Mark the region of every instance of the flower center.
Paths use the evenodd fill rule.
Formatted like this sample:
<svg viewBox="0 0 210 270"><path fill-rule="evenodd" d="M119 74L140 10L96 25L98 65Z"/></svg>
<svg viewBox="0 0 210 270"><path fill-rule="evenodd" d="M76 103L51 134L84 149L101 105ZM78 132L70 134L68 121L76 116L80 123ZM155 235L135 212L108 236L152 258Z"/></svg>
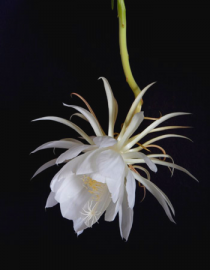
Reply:
<svg viewBox="0 0 210 270"><path fill-rule="evenodd" d="M82 180L87 191L92 195L91 197L86 203L83 208L81 213L84 217L83 219L85 224L89 227L93 227L91 226L96 222L97 222L100 217L107 202L107 200L110 195L109 196L107 185L103 183L98 182L90 177L86 175L83 175Z"/></svg>
<svg viewBox="0 0 210 270"><path fill-rule="evenodd" d="M93 194L93 197L91 199L95 201L99 201L100 198L106 186L105 184L98 182L95 180L94 180L88 176L84 174L82 179L85 187L90 194Z"/></svg>

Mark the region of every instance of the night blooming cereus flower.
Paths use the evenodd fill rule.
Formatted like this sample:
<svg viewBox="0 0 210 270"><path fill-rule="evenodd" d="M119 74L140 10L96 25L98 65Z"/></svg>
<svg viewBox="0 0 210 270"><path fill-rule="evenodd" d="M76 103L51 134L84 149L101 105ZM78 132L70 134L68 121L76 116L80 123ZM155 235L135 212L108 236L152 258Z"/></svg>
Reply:
<svg viewBox="0 0 210 270"><path fill-rule="evenodd" d="M174 214L174 209L168 198L155 184L150 181L150 175L148 170L141 166L134 164L146 164L150 170L157 172L156 164L166 166L171 168L172 175L175 168L184 172L195 179L187 170L175 164L170 156L166 154L165 150L159 146L152 143L170 137L176 137L187 138L180 135L170 134L159 136L142 144L138 143L149 133L176 128L182 128L179 126L172 126L155 128L160 124L166 120L176 116L188 114L180 112L168 114L156 120L138 135L132 136L143 120L144 116L143 112L134 113L142 97L152 84L143 89L134 101L129 111L119 134L114 133L114 127L118 112L118 106L108 81L102 77L104 84L108 102L109 114L108 134L106 135L98 121L93 111L87 102L79 94L75 94L82 99L87 106L89 110L76 106L63 104L80 112L75 114L88 121L92 127L96 136L89 137L85 132L72 122L58 117L45 117L34 120L52 120L67 125L79 133L86 142L84 143L75 139L63 139L59 141L48 142L34 150L33 153L39 150L49 148L62 148L67 150L56 159L49 161L37 170L34 176L46 169L56 164L64 163L65 164L53 178L50 185L51 192L47 200L46 207L51 207L59 203L63 217L73 221L75 232L79 235L85 229L94 225L105 212L105 221L113 221L118 213L119 215L119 223L121 236L127 240L132 226L133 218L133 209L135 201L136 180L145 188L151 192L162 206L170 220L174 222L171 212ZM153 147L159 149L164 153L160 154L151 154L145 155L141 150L148 150ZM142 171L146 176L146 178L141 175L137 170ZM166 158L170 158L172 162L165 162ZM137 143L138 147L134 147ZM157 159L164 158L164 160Z"/></svg>

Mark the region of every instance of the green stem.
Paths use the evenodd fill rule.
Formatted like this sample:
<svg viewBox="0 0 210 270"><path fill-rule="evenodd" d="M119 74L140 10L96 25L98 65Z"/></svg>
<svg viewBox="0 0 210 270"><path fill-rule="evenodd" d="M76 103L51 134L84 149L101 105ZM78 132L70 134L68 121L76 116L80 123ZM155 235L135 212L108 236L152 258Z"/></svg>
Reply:
<svg viewBox="0 0 210 270"><path fill-rule="evenodd" d="M126 30L126 10L124 0L117 0L118 2L118 7L119 27L119 35L120 51L123 68L127 83L128 83L133 92L135 96L136 98L140 92L141 91L134 78L130 67L129 58L127 47ZM143 100L142 99L137 109L138 113L141 109L141 105L143 104Z"/></svg>

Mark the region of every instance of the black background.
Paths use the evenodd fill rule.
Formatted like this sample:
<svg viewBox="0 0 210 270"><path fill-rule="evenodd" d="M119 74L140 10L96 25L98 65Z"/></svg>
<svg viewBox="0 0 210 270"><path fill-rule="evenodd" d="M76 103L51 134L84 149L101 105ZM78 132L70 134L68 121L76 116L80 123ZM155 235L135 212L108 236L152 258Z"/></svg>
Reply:
<svg viewBox="0 0 210 270"><path fill-rule="evenodd" d="M111 12L111 1L39 1L11 0L0 2L0 54L1 126L6 135L2 140L1 215L0 223L2 254L7 263L6 269L10 269L9 262L15 262L17 268L21 263L28 269L47 269L52 265L56 269L104 268L155 269L159 268L180 269L194 266L204 269L208 268L209 232L209 216L208 197L210 184L208 159L209 147L209 93L210 89L209 76L210 47L208 5L189 2L178 4L142 3L138 0L126 1L128 26L128 48L132 71L137 82L141 88L154 81L158 82L145 95L143 108L145 116L158 117L160 110L162 114L179 111L191 112L192 115L174 118L165 123L171 125L191 125L194 129L169 131L168 133L182 134L191 138L194 143L178 138L164 140L159 142L174 159L176 163L186 168L198 178L199 184L182 172L176 171L172 179L167 168L159 166L158 174L152 173L152 180L168 195L175 208L177 225L170 222L156 199L148 192L145 200L140 204L143 193L142 189L137 187L134 222L128 242L121 240L118 223L118 216L114 222L108 223L101 218L100 222L77 237L73 230L72 222L61 217L59 206L45 211L44 207L49 191L50 181L58 169L54 168L47 170L30 182L31 177L37 168L54 156L52 149L44 150L29 156L30 152L43 143L67 137L76 137L76 133L67 127L51 121L30 123L35 118L51 115L67 118L73 113L72 109L63 107L62 102L84 106L77 97L70 98L70 92L78 92L90 103L104 128L108 125L108 114L106 97L102 82L97 80L100 76L106 77L111 85L119 106L119 113L116 129L118 131L133 100L133 95L125 80L121 64L118 41L118 24L116 8ZM75 117L74 121L89 134L94 135L87 123ZM145 120L139 131L151 122Z"/></svg>

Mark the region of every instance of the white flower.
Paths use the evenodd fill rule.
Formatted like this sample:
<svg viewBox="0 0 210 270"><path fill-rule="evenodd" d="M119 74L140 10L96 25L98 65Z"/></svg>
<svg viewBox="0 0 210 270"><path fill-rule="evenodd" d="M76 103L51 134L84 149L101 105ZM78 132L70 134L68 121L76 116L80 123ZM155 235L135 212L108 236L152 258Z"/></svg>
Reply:
<svg viewBox="0 0 210 270"><path fill-rule="evenodd" d="M87 102L77 94L85 103L88 107L89 111L77 106L67 105L63 105L76 109L79 113L74 114L88 121L94 130L96 136L89 137L85 132L72 122L58 117L45 117L34 120L52 120L66 125L77 131L87 143L86 144L76 139L63 139L59 141L48 142L34 150L33 153L39 150L49 148L62 148L68 150L55 159L49 161L37 170L34 176L46 169L56 164L65 163L61 170L55 175L50 184L51 192L47 200L46 207L51 207L59 203L63 217L73 221L75 232L79 235L85 229L94 225L105 212L105 221L113 221L118 213L121 236L127 240L132 226L133 218L133 209L135 201L136 179L145 188L153 194L162 206L170 220L174 222L170 209L174 215L173 206L165 194L154 184L150 180L150 175L148 170L141 166L134 164L146 164L150 170L157 172L156 164L166 166L172 169L172 175L174 168L183 171L195 179L187 170L175 164L172 158L166 154L164 149L153 143L159 140L170 137L177 137L186 138L186 137L173 134L169 134L157 137L142 144L138 144L148 133L182 127L174 126L155 128L160 124L166 120L179 115L185 115L188 113L172 113L164 116L156 120L138 135L132 136L143 120L144 116L143 112L135 113L136 108L145 93L152 84L146 87L138 96L133 103L124 122L121 132L114 138L114 126L118 112L118 106L108 82L105 78L102 78L104 84L108 102L109 116L108 134L106 135L98 121L93 111ZM141 150L148 150L153 147L160 149L164 154L153 154L145 155ZM137 168L146 174L146 179L136 170ZM164 161L166 158L171 159L172 163ZM137 143L139 147L134 147ZM161 156L164 160L160 160Z"/></svg>

